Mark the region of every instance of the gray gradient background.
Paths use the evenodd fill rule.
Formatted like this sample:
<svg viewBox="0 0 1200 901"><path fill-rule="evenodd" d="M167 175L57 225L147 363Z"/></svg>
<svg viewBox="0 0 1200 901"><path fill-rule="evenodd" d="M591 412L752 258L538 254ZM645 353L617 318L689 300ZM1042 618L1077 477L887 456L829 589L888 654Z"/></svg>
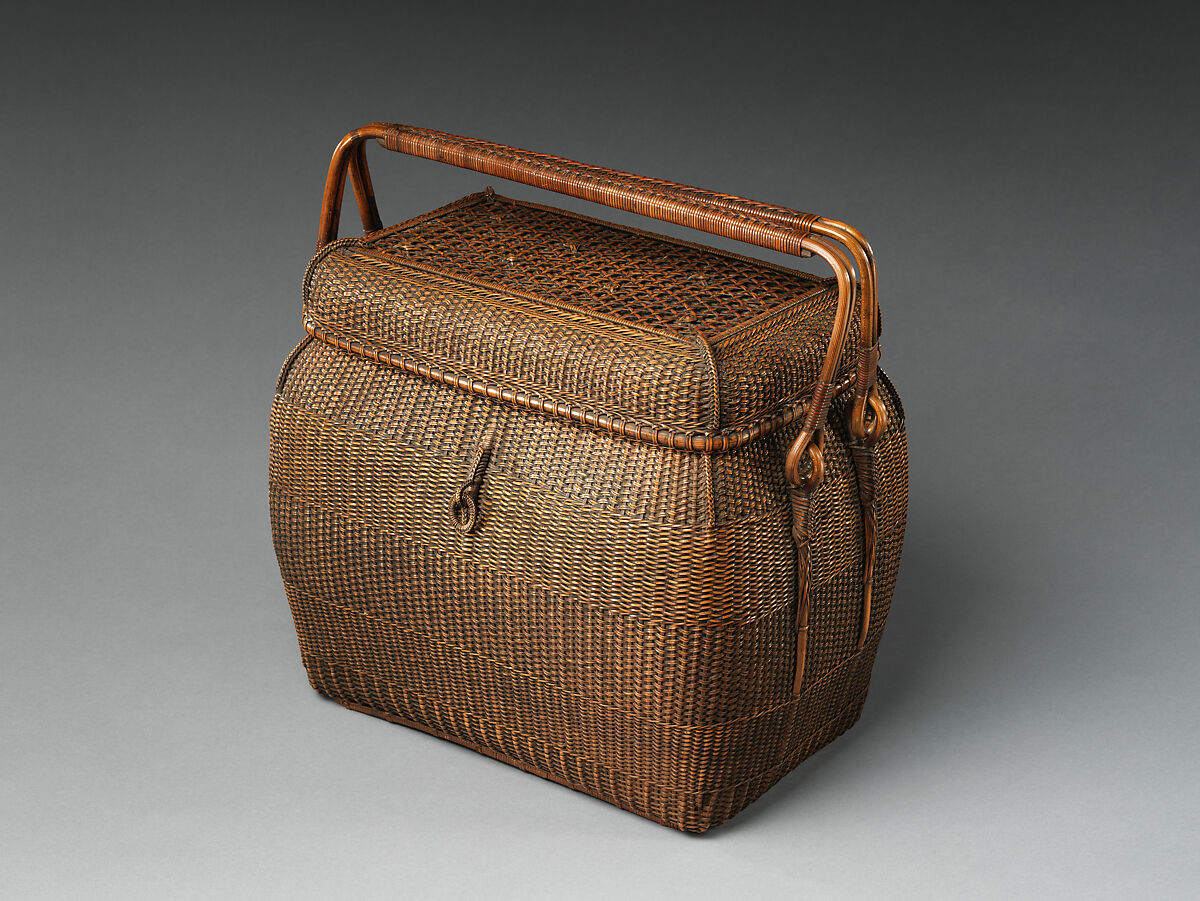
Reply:
<svg viewBox="0 0 1200 901"><path fill-rule="evenodd" d="M978 8L904 3L837 13L780 4L731 17L719 6L599 8L447 5L442 13L398 3L327 6L8 9L3 34L3 351L0 362L0 893L6 898L771 898L1196 897L1199 876L1198 663L1197 144L1194 26L1173 6ZM860 226L878 251L885 325L883 362L907 403L912 462L910 529L893 611L862 722L726 827L691 838L425 735L347 712L312 693L303 674L268 534L265 425L278 366L300 335L298 284L313 243L327 156L345 130L376 118L410 122L810 209ZM390 222L482 187L485 177L371 150L382 214ZM498 181L501 191L572 204Z"/></svg>

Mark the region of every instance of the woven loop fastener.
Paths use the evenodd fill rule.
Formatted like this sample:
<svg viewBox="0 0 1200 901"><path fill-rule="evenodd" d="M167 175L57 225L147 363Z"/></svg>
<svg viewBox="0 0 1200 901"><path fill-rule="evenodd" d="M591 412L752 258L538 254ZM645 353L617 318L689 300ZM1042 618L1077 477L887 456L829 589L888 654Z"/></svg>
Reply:
<svg viewBox="0 0 1200 901"><path fill-rule="evenodd" d="M478 518L478 496L486 470L491 458L496 436L496 427L491 425L472 455L471 469L469 477L455 492L450 505L450 517L453 524L463 534L470 534L476 526Z"/></svg>

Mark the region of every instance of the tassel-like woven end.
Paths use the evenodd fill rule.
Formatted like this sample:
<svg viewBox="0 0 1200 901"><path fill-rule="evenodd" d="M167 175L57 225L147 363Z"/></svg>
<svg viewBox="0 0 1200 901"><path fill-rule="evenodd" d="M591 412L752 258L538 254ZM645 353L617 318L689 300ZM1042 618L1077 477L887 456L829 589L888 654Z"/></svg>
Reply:
<svg viewBox="0 0 1200 901"><path fill-rule="evenodd" d="M811 558L809 525L811 505L811 493L803 488L792 487L790 494L793 517L792 535L797 551L797 603L795 620L796 638L796 655L793 686L793 693L798 696L802 688L807 648L808 625L811 602L810 584L811 580Z"/></svg>
<svg viewBox="0 0 1200 901"><path fill-rule="evenodd" d="M850 448L856 471L862 515L864 555L863 604L861 624L856 648L860 650L864 647L871 620L872 592L875 565L878 517L874 481L874 453L872 448L860 443L851 443Z"/></svg>
<svg viewBox="0 0 1200 901"><path fill-rule="evenodd" d="M819 429L806 438L803 429L788 453L785 463L785 475L789 485L792 510L792 535L797 553L797 602L795 624L797 645L793 687L793 693L799 696L803 680L806 657L808 624L811 601L810 587L811 579L810 519L812 494L822 485L824 477L824 431Z"/></svg>
<svg viewBox="0 0 1200 901"><path fill-rule="evenodd" d="M863 605L860 631L856 649L864 648L871 621L873 585L876 555L878 520L875 479L875 447L886 432L889 422L886 408L879 394L877 385L872 383L866 393L852 405L848 416L849 446L854 463L862 513L864 552Z"/></svg>

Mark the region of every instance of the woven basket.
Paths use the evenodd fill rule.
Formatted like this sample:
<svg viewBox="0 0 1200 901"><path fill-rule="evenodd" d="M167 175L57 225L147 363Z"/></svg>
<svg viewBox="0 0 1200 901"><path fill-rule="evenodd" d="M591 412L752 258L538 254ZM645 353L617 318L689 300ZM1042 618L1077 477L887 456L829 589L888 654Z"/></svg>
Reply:
<svg viewBox="0 0 1200 901"><path fill-rule="evenodd" d="M702 831L735 815L800 762L853 724L861 712L901 553L907 497L907 450L900 398L879 370L874 260L861 234L829 219L473 140L398 125L372 125L348 134L335 152L327 183L318 250L304 277L304 339L284 364L271 414L270 501L275 547L311 685L348 707L433 733L678 829ZM371 137L385 146L801 256L817 254L834 269L829 279L502 196L488 190L387 229L379 221L363 150ZM346 174L351 176L366 235L335 241Z"/></svg>

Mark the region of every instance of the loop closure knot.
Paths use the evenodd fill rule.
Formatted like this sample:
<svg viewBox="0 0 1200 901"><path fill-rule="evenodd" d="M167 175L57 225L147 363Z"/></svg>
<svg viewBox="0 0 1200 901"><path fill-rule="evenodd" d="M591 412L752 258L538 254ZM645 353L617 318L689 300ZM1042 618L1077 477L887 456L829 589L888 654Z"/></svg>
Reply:
<svg viewBox="0 0 1200 901"><path fill-rule="evenodd" d="M474 530L478 519L478 496L486 470L491 458L496 436L495 426L488 429L472 457L470 476L456 491L451 501L449 512L452 524L462 533L469 534Z"/></svg>

